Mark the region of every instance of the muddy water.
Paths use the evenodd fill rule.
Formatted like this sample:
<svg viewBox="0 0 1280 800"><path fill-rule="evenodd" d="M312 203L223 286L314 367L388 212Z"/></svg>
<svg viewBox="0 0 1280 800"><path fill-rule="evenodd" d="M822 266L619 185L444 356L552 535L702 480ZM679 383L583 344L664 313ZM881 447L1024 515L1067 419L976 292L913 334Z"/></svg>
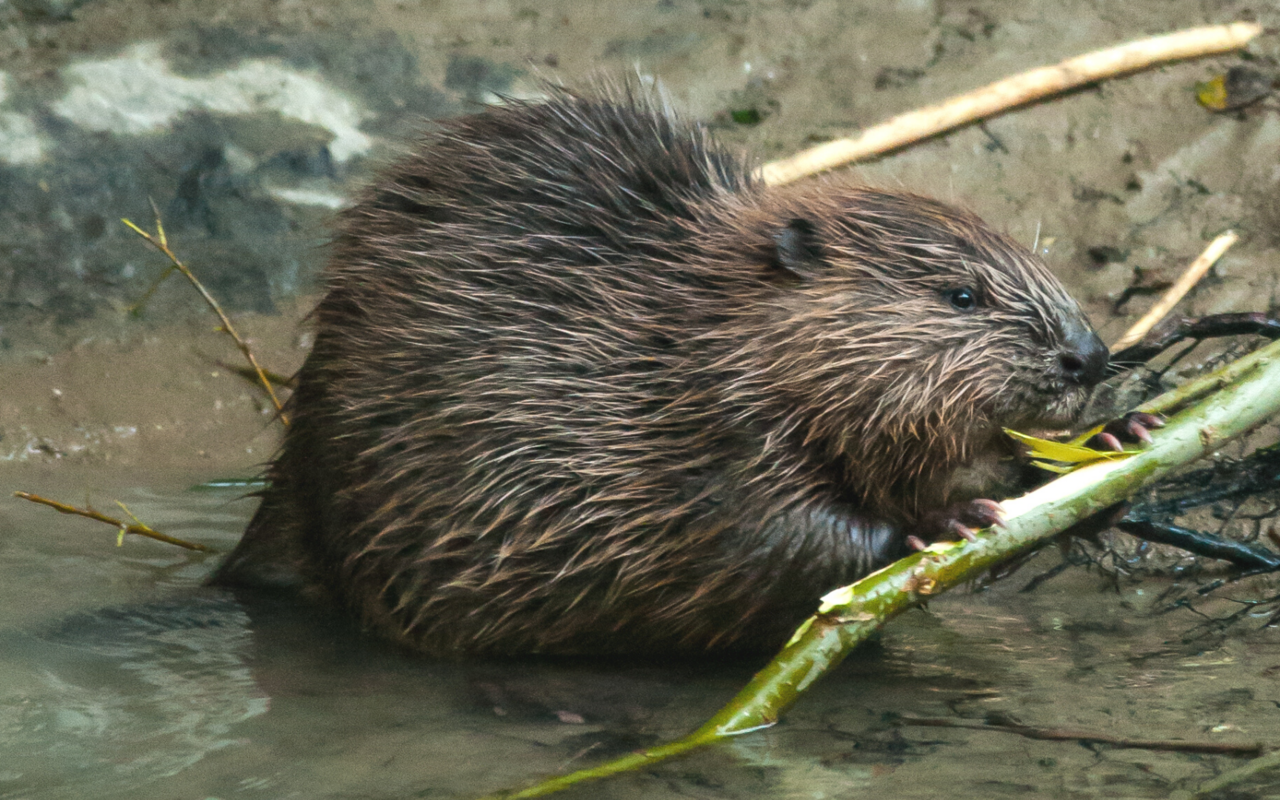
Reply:
<svg viewBox="0 0 1280 800"><path fill-rule="evenodd" d="M443 664L412 658L360 635L335 618L263 598L240 598L199 586L216 560L134 537L117 549L111 529L30 506L4 507L0 524L0 798L205 798L463 797L524 782L677 736L693 728L742 686L758 663L661 664L562 662ZM1116 588L1081 570L1071 571L1027 595L1015 590L1058 557L1048 553L991 592L954 594L894 622L883 636L818 685L773 729L746 735L731 744L567 795L579 797L834 798L872 793L893 797L987 797L1026 793L1049 797L1164 797L1234 765L1237 759L1027 739L1008 733L898 725L901 716L970 720L1011 716L1026 724L1130 738L1245 743L1280 739L1280 634L1255 632L1205 646L1178 642L1196 621L1190 613L1149 614L1160 580ZM189 492L198 475L159 475L144 488L103 485L101 475L33 474L46 493L78 497L91 477L97 508L118 499L157 528L225 550L231 546L253 508L237 491Z"/></svg>

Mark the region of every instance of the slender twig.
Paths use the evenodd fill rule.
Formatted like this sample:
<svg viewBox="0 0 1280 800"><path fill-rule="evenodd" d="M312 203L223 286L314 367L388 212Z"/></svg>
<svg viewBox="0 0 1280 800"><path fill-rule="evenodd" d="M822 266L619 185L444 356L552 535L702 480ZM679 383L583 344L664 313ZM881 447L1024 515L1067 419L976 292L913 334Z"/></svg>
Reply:
<svg viewBox="0 0 1280 800"><path fill-rule="evenodd" d="M1191 340L1193 348L1206 339L1233 336L1262 336L1273 340L1280 339L1280 319L1263 312L1228 312L1197 317L1168 317L1136 343L1112 352L1111 365L1116 373L1147 362L1183 341ZM1175 363L1189 351L1185 350L1174 359Z"/></svg>
<svg viewBox="0 0 1280 800"><path fill-rule="evenodd" d="M1134 515L1130 515L1116 524L1117 528L1143 540L1170 545L1198 555L1227 561L1241 569L1273 572L1280 570L1280 555L1263 546L1231 540L1183 527L1142 518Z"/></svg>
<svg viewBox="0 0 1280 800"><path fill-rule="evenodd" d="M217 302L196 277L192 271L173 253L168 244L159 213L155 215L156 235L146 232L126 217L122 222L169 259L171 265L170 272L174 269L182 273L196 289L219 318L222 331L231 337L254 371L277 411L281 422L287 426L289 421L267 375L254 356L248 344L237 332L228 317Z"/></svg>
<svg viewBox="0 0 1280 800"><path fill-rule="evenodd" d="M1215 742L1195 742L1179 740L1161 740L1133 739L1077 729L1045 728L1025 725L1009 720L991 722L946 718L923 718L903 715L896 721L902 725L956 728L981 731L1014 733L1030 739L1050 741L1079 741L1083 743L1102 744L1117 748L1241 756L1257 756L1267 751L1267 747L1261 743L1245 744L1235 744Z"/></svg>
<svg viewBox="0 0 1280 800"><path fill-rule="evenodd" d="M1214 264L1238 239L1238 235L1232 231L1226 231L1215 238L1208 246L1187 268L1179 278L1151 308L1121 338L1111 345L1111 352L1116 353L1138 342L1164 318L1191 288L1195 286Z"/></svg>
<svg viewBox="0 0 1280 800"><path fill-rule="evenodd" d="M158 532L143 523L135 516L122 503L118 503L125 512L135 521L131 524L90 509L75 507L28 492L16 491L14 496L53 508L61 513L75 515L112 525L118 529L120 535L118 543L122 543L124 534L135 534L195 551L214 553L215 549L202 544L190 542Z"/></svg>
<svg viewBox="0 0 1280 800"><path fill-rule="evenodd" d="M218 358L214 363L224 369L251 383L257 383L257 372L250 367L232 365ZM283 386L287 388L294 388L294 377L286 376L265 368L263 372L269 381L278 386Z"/></svg>
<svg viewBox="0 0 1280 800"><path fill-rule="evenodd" d="M829 142L762 166L762 180L771 185L785 184L813 174L893 150L952 129L1067 90L1163 63L1238 50L1263 31L1261 24L1239 22L1226 25L1204 27L1143 39L1082 55L1051 66L1037 68L931 106L900 115L852 137Z"/></svg>

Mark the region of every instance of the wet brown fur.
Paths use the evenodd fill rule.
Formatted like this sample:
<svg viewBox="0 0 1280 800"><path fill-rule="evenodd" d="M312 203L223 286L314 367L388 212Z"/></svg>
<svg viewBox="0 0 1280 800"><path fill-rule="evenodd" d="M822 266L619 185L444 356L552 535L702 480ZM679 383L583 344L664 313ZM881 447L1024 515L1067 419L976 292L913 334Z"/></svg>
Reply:
<svg viewBox="0 0 1280 800"><path fill-rule="evenodd" d="M899 555L906 530L929 514L989 491L1004 427L1062 426L1077 414L1091 381L1064 374L1062 355L1088 328L1076 305L1037 258L966 213L925 198L832 182L770 190L701 132L622 90L604 98L559 93L543 104L515 103L442 124L344 213L316 320L317 337L288 409L293 419L256 518L215 580L224 583L290 583L324 590L383 634L429 653L695 652L776 647L827 591ZM948 299L956 288L973 288L978 307L958 310Z"/></svg>

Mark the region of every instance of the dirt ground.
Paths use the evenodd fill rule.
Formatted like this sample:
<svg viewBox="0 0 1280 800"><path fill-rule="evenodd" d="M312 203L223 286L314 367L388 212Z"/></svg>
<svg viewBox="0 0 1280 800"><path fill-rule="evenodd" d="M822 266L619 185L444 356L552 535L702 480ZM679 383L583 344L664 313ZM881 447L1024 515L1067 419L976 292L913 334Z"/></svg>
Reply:
<svg viewBox="0 0 1280 800"><path fill-rule="evenodd" d="M315 295L327 218L428 119L464 112L499 95L534 95L542 78L581 86L602 75L635 74L668 92L673 105L763 162L1019 71L1143 35L1232 20L1280 21L1276 4L1147 0L1143 2L837 2L833 0L484 3L339 2L22 0L0 6L0 460L21 464L61 462L252 472L275 446L269 410L254 388L223 366L240 361L183 281L169 280L137 319L124 313L162 271L164 262L116 220L125 216L146 223L158 207L175 246L231 310L269 368L286 374L301 362L308 339L302 320ZM1280 270L1280 119L1273 99L1236 114L1212 114L1195 104L1194 84L1235 64L1273 71L1280 39L1267 34L1245 53L1177 64L1089 88L944 135L852 170L861 181L919 191L968 206L1041 253L1087 307L1104 338L1115 338L1151 301L1142 295L1116 309L1116 300L1136 274L1175 274L1215 233L1234 227L1244 238L1180 308L1193 313L1272 308Z"/></svg>

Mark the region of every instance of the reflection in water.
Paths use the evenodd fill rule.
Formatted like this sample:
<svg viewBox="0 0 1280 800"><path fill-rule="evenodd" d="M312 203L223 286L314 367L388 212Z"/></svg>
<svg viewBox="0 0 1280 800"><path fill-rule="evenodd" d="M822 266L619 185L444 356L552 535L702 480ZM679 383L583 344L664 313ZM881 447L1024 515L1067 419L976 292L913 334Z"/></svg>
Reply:
<svg viewBox="0 0 1280 800"><path fill-rule="evenodd" d="M626 661L440 662L419 658L363 636L333 613L269 598L230 595L199 586L215 561L140 539L113 548L110 531L33 507L0 506L0 800L149 798L162 800L390 797L465 798L576 768L687 733L713 713L742 686L761 662L642 664ZM1111 750L954 729L897 727L900 715L978 720L992 714L1015 717L1029 725L1091 729L1131 738L1224 741L1275 741L1280 631L1263 631L1204 653L1174 644L1191 620L1145 613L1160 587L1156 580L1119 588L1077 569L1022 595L1016 578L981 594L951 593L894 621L880 643L862 649L807 693L778 726L641 773L617 778L564 797L814 800L875 794L893 798L989 797L1011 792L1050 797L1162 797L1239 763L1231 759L1142 750ZM133 512L169 532L228 550L253 507L222 496L173 490L121 492ZM80 488L40 486L55 497L83 497Z"/></svg>
<svg viewBox="0 0 1280 800"><path fill-rule="evenodd" d="M247 614L229 594L211 593L177 602L78 614L48 633L36 635L8 634L0 645L6 677L0 689L0 789L4 796L20 796L61 788L95 794L145 786L156 779L174 775L215 751L234 743L233 727L268 710L268 698L256 685L244 660L250 639Z"/></svg>

